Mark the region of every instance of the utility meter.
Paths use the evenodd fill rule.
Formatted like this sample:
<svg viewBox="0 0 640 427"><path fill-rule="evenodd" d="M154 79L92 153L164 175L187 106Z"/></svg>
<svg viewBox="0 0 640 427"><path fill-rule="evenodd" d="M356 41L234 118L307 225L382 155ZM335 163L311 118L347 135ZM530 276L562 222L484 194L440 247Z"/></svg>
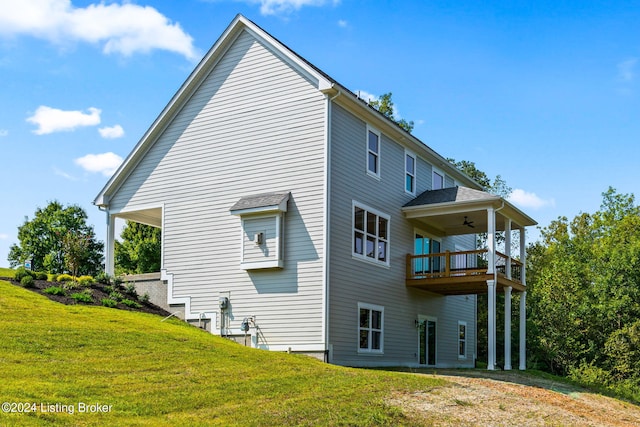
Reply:
<svg viewBox="0 0 640 427"><path fill-rule="evenodd" d="M221 297L223 296L219 297L219 307L222 311L223 310L227 309L229 305L229 301L228 297Z"/></svg>

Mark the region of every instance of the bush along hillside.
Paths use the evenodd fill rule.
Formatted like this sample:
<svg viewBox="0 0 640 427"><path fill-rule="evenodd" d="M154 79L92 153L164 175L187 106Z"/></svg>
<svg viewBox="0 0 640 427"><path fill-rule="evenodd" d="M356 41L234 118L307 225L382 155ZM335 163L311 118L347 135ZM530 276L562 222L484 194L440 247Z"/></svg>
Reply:
<svg viewBox="0 0 640 427"><path fill-rule="evenodd" d="M121 309L139 311L166 316L170 313L150 303L148 295L139 295L132 284L123 283L119 278L115 278L102 274L96 278L86 275L78 277L74 277L68 274L53 275L45 273L34 272L21 267L15 270L6 269L0 270L0 277L4 277L7 281L43 295L54 301L66 304L72 304L95 305Z"/></svg>
<svg viewBox="0 0 640 427"><path fill-rule="evenodd" d="M0 425L137 426L219 425L223 426L330 425L366 426L373 425L414 425L421 423L388 402L389 396L396 392L421 393L446 384L443 380L403 373L350 369L322 363L308 357L246 348L174 319L163 321L161 317L144 313L80 305L61 305L6 281L0 281L0 368L2 372L1 401L10 403L0 415Z"/></svg>

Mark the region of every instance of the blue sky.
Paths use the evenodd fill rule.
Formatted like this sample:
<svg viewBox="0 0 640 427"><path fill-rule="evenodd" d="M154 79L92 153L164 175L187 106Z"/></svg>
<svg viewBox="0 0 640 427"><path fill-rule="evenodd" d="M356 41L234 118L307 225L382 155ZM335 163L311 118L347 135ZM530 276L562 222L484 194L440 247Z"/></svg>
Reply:
<svg viewBox="0 0 640 427"><path fill-rule="evenodd" d="M400 117L416 122L414 134L445 157L472 161L490 176L501 175L514 190L512 201L546 227L554 218L598 210L602 194L610 185L622 193L640 194L640 82L640 1L435 1L295 0L138 0L134 1L0 0L0 196L0 266L8 266L7 255L11 244L17 242L17 227L52 200L83 206L100 239L105 239L105 218L91 202L200 59L238 12L243 14L352 91L375 95L391 91Z"/></svg>

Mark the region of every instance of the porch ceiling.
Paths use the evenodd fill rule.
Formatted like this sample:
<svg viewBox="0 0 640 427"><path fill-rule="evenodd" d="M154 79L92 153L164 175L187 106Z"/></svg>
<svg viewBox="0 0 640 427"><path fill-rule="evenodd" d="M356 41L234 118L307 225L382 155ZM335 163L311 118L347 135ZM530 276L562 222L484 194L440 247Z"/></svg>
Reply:
<svg viewBox="0 0 640 427"><path fill-rule="evenodd" d="M119 218L160 228L162 227L162 208L151 208L149 209L143 209L134 211L122 212L113 215L117 218Z"/></svg>
<svg viewBox="0 0 640 427"><path fill-rule="evenodd" d="M505 231L507 218L512 220L512 230L538 224L537 222L501 197L464 187L454 187L446 189L426 191L407 204L402 209L405 217L418 223L426 229L441 235L458 235L488 232L488 217L487 210L493 208L496 212L495 222L497 231Z"/></svg>

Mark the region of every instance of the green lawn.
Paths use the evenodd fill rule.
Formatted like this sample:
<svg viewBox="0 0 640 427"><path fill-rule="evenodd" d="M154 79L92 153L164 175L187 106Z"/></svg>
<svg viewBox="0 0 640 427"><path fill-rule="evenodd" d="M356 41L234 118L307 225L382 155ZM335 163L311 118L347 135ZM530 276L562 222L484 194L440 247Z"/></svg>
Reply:
<svg viewBox="0 0 640 427"><path fill-rule="evenodd" d="M218 425L224 426L345 425L411 425L417 421L405 417L400 410L385 403L385 399L394 391L424 391L445 383L441 380L403 373L351 369L325 364L306 357L249 349L197 329L177 320L161 322L160 317L99 307L65 306L0 280L0 402L35 404L35 412L20 414L0 412L0 425L38 426L42 425L149 426ZM111 409L105 413L79 413L82 404L99 404ZM55 412L70 408L74 410L74 414Z"/></svg>
<svg viewBox="0 0 640 427"><path fill-rule="evenodd" d="M0 277L15 277L15 270L8 268L6 268L0 267Z"/></svg>

